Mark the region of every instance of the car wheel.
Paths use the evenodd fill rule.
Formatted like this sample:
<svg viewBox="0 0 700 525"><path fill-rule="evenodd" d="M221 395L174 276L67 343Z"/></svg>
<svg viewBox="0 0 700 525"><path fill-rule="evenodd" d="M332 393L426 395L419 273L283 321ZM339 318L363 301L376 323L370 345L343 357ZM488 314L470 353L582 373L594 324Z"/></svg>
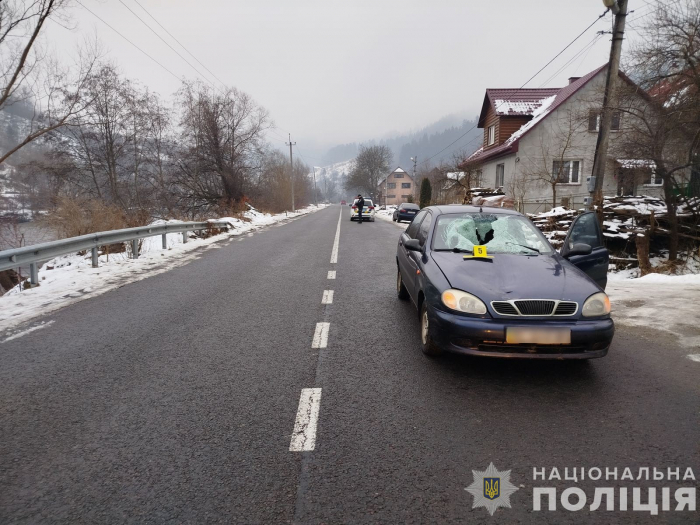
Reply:
<svg viewBox="0 0 700 525"><path fill-rule="evenodd" d="M408 292L403 282L400 270L397 270L397 295L400 300L408 300L409 296Z"/></svg>
<svg viewBox="0 0 700 525"><path fill-rule="evenodd" d="M396 217L391 218L393 219L393 222L397 222L397 221Z"/></svg>
<svg viewBox="0 0 700 525"><path fill-rule="evenodd" d="M441 355L444 352L434 342L431 336L427 305L425 299L421 305L420 320L421 338L422 350L425 355L433 357Z"/></svg>

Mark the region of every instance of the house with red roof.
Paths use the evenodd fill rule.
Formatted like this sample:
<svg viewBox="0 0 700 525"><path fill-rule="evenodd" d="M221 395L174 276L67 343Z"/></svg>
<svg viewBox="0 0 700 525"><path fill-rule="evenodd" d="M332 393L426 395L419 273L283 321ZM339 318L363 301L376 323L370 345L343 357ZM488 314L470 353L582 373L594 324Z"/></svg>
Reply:
<svg viewBox="0 0 700 525"><path fill-rule="evenodd" d="M556 206L579 208L588 195L586 178L591 175L600 119L607 64L583 76L570 78L567 86L557 88L517 89L487 89L477 125L484 130L482 146L464 161L462 167L479 170L481 185L500 188L508 195L513 197L519 209L529 213L547 211ZM603 190L606 195L629 194L660 195L662 182L656 179L652 165L642 159L616 159L614 143L629 124L620 113L614 113L610 145ZM620 72L620 81L633 83L628 77Z"/></svg>

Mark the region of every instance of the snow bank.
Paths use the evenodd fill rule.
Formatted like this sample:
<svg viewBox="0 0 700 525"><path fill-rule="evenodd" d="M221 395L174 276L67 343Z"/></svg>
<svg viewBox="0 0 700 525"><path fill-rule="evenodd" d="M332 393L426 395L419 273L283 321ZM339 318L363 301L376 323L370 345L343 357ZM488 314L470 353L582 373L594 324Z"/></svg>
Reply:
<svg viewBox="0 0 700 525"><path fill-rule="evenodd" d="M619 280L609 280L606 290L611 300L612 316L616 324L646 328L670 333L678 337L679 343L689 350L700 348L700 338L697 334L697 326L700 326L700 275L672 275L650 274L642 278Z"/></svg>

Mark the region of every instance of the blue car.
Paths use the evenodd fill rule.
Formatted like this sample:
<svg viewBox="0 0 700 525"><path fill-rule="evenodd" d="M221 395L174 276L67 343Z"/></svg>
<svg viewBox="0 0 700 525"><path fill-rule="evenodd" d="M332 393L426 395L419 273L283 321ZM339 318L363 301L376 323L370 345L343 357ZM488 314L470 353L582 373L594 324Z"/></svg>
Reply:
<svg viewBox="0 0 700 525"><path fill-rule="evenodd" d="M393 213L393 221L396 222L406 221L411 222L419 211L420 211L420 207L418 205L411 203L401 203Z"/></svg>
<svg viewBox="0 0 700 525"><path fill-rule="evenodd" d="M526 216L512 210L472 206L451 205L427 207L420 211L399 239L397 253L397 292L400 299L411 299L419 311L422 348L426 355L435 356L447 351L473 355L510 358L581 359L599 358L606 355L614 335L614 324L610 316L610 302L605 291L609 256L594 212L583 213L573 221L560 254Z"/></svg>

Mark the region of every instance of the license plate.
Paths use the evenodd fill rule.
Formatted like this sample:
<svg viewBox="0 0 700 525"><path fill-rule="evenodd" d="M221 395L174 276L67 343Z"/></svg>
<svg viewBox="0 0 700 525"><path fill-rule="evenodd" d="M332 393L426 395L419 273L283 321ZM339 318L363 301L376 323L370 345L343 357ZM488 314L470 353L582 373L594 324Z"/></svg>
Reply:
<svg viewBox="0 0 700 525"><path fill-rule="evenodd" d="M541 328L519 327L506 327L506 342L510 344L527 344L550 345L566 345L571 344L571 332L570 328L557 328L553 327Z"/></svg>
<svg viewBox="0 0 700 525"><path fill-rule="evenodd" d="M409 211L408 214L415 214L415 211Z"/></svg>

